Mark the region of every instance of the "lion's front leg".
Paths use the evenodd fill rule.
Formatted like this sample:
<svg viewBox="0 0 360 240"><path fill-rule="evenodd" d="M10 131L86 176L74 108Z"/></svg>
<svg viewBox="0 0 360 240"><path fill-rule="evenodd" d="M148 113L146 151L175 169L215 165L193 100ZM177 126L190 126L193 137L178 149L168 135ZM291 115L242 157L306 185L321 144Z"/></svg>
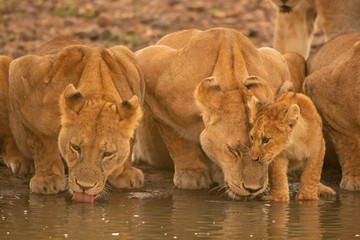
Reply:
<svg viewBox="0 0 360 240"><path fill-rule="evenodd" d="M289 201L290 197L289 196L289 188L287 175L288 163L288 159L285 158L281 156L279 156L272 161L269 166L269 175L270 189L269 194L262 196L262 200L285 201L285 202Z"/></svg>
<svg viewBox="0 0 360 240"><path fill-rule="evenodd" d="M27 130L27 140L29 148L33 155L35 167L35 175L31 178L30 183L30 188L31 192L45 194L55 194L65 190L66 188L66 178L64 170L64 165L61 159L60 154L58 150L57 139L41 135L36 135Z"/></svg>
<svg viewBox="0 0 360 240"><path fill-rule="evenodd" d="M212 182L211 181L210 172L208 167L205 162L206 162L205 157L201 149L199 144L194 143L180 136L171 128L167 126L163 125L159 125L160 132L169 151L170 155L174 162L175 172L173 180L175 186L181 189L196 189L209 188Z"/></svg>
<svg viewBox="0 0 360 240"><path fill-rule="evenodd" d="M136 168L132 166L131 161L131 154L130 154L127 160L120 166L113 171L108 178L108 182L113 186L117 188L139 188L143 186L144 182L144 176L141 170Z"/></svg>

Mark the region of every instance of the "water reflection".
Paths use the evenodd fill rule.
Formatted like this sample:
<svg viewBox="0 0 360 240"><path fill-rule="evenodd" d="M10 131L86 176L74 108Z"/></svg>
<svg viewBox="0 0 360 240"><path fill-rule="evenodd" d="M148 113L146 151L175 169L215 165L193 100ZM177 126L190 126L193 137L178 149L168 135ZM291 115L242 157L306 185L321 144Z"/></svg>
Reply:
<svg viewBox="0 0 360 240"><path fill-rule="evenodd" d="M0 195L0 239L129 239L275 239L360 239L360 211L358 207L360 203L360 193L354 193L348 192L340 194L338 199L330 201L314 201L282 203L272 202L264 202L256 200L248 201L233 201L205 191L187 191L175 190L166 198L134 199L132 193L112 193L105 199L94 204L72 203L68 194L46 196L33 194L15 195Z"/></svg>

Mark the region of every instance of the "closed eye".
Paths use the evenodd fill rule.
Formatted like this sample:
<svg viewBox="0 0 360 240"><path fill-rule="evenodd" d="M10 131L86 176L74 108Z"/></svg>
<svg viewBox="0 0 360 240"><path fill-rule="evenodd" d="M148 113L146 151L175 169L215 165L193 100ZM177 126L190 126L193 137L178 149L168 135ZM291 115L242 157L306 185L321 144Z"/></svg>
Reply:
<svg viewBox="0 0 360 240"><path fill-rule="evenodd" d="M227 148L231 154L232 153L236 158L241 158L241 154L239 150L239 149L228 146L227 147Z"/></svg>
<svg viewBox="0 0 360 240"><path fill-rule="evenodd" d="M81 148L78 146L74 144L70 143L70 149L74 152L75 152L79 154L81 153Z"/></svg>

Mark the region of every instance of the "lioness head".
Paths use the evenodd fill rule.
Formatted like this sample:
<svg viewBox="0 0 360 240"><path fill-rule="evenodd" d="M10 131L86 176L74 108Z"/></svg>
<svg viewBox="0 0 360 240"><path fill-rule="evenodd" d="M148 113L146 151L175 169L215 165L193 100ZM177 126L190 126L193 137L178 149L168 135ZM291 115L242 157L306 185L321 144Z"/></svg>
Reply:
<svg viewBox="0 0 360 240"><path fill-rule="evenodd" d="M113 172L115 168L119 168L123 162L129 157L130 151L131 139L138 121L141 117L142 113L137 96L134 95L131 99L120 102L112 102L105 99L89 99L85 97L71 84L66 87L60 99L60 104L62 113L61 122L61 129L58 140L59 148L61 154L68 166L69 172L68 182L70 191L77 192L84 192L89 195L97 195L103 190L108 177Z"/></svg>
<svg viewBox="0 0 360 240"><path fill-rule="evenodd" d="M202 116L205 127L200 136L200 140L202 148L209 158L220 166L224 174L225 182L229 189L228 193L230 197L235 198L239 195L245 196L250 195L256 195L263 192L266 188L268 183L267 165L262 164L251 160L249 155L248 118L244 99L246 98L244 92L249 91L244 87L228 90L223 90L215 78L211 77L203 80L196 89L195 96L198 105L202 112ZM255 77L246 78L245 85L250 88L253 87L255 91L260 94L259 84L264 82ZM270 96L266 92L263 99L264 101ZM263 88L268 90L269 88Z"/></svg>
<svg viewBox="0 0 360 240"><path fill-rule="evenodd" d="M251 159L258 162L268 164L285 148L290 144L291 138L290 138L296 124L300 115L300 107L296 104L291 105L286 101L279 101L273 104L264 105L257 100L256 97L252 97L251 101L248 103L250 111L250 122L253 126L250 132L251 145L250 152ZM289 94L293 95L293 93L289 93Z"/></svg>

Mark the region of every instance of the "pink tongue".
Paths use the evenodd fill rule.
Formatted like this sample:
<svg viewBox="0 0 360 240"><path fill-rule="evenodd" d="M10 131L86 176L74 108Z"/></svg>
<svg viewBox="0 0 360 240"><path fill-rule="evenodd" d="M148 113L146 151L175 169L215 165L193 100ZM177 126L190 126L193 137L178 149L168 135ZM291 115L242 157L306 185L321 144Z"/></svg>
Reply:
<svg viewBox="0 0 360 240"><path fill-rule="evenodd" d="M75 192L72 198L73 201L80 202L84 202L93 203L94 201L94 196L79 192Z"/></svg>

